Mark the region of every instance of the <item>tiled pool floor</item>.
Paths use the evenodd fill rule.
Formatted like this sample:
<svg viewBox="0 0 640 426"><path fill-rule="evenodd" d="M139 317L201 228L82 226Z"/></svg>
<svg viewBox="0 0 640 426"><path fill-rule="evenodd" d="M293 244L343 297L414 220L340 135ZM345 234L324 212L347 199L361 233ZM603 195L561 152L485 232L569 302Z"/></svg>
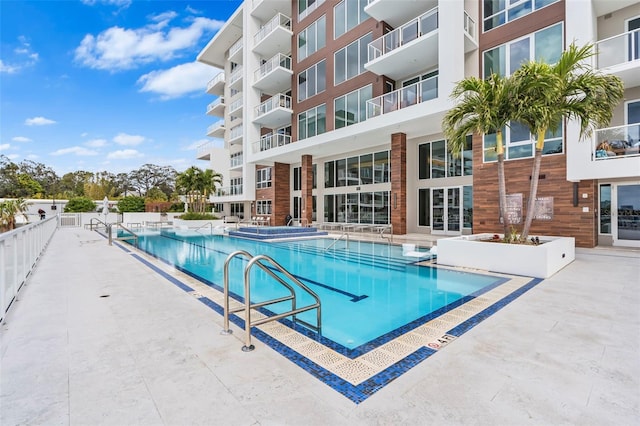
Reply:
<svg viewBox="0 0 640 426"><path fill-rule="evenodd" d="M358 351L353 357L338 350L320 339L314 338L315 334L286 320L270 322L253 327L252 335L284 356L294 363L355 403L360 403L404 373L436 352L441 350L477 324L541 281L537 279L474 270L473 272L503 278L498 285L476 297L469 297L443 310L435 316L431 315L395 331L394 338L371 342L367 351ZM222 291L178 270L171 266L144 254L130 253L135 257L218 313L223 316L224 299ZM244 319L232 313L229 320L237 326L231 330L239 336L244 336ZM422 263L423 267L434 267L452 269L427 261ZM265 315L253 309L251 318L258 319ZM240 302L230 298L232 309L240 306Z"/></svg>

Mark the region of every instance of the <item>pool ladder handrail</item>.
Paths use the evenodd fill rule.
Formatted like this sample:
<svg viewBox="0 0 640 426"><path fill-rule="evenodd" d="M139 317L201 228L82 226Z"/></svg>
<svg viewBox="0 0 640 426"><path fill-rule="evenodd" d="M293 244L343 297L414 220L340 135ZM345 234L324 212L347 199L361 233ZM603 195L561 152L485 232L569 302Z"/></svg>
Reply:
<svg viewBox="0 0 640 426"><path fill-rule="evenodd" d="M255 346L251 344L251 327L287 317L292 316L293 321L304 325L321 334L321 305L319 296L311 289L296 278L272 258L265 255L253 256L245 250L239 250L230 254L225 261L224 266L223 302L224 306L224 328L221 334L233 334L229 326L229 314L244 311L245 344L241 349L246 352L254 350ZM290 295L257 303L252 304L250 297L250 270L255 264L290 291ZM235 256L243 256L250 259L244 270L244 303L234 309L229 307L229 263ZM291 299L292 308L290 311L256 320L251 322L251 310L272 304L283 302ZM295 291L292 285L286 282L266 265L260 262L265 261L269 263L295 284L314 298L315 303L301 308L297 308ZM317 310L317 321L316 326L296 317L296 314L313 309Z"/></svg>
<svg viewBox="0 0 640 426"><path fill-rule="evenodd" d="M346 231L344 231L339 237L326 248L325 247L325 251L327 251L333 247L344 237L346 242L346 248L348 251L349 247L349 233Z"/></svg>
<svg viewBox="0 0 640 426"><path fill-rule="evenodd" d="M105 227L105 230L107 230L109 226L108 224L97 218L91 218L89 225L89 229L92 230L94 230L94 221L100 223ZM95 225L96 229L98 227L97 223Z"/></svg>
<svg viewBox="0 0 640 426"><path fill-rule="evenodd" d="M134 232L119 222L115 222L117 223L112 223L108 225L108 233L109 245L112 245L113 238L113 234L112 229L114 225L117 229L119 227L125 231L131 234L131 236L124 236L114 238L117 240L123 240L134 239L134 247L138 249L138 235Z"/></svg>
<svg viewBox="0 0 640 426"><path fill-rule="evenodd" d="M211 222L207 222L203 224L195 229L194 231L197 232L201 229L206 227L209 226L210 228L210 234L213 234L213 225Z"/></svg>

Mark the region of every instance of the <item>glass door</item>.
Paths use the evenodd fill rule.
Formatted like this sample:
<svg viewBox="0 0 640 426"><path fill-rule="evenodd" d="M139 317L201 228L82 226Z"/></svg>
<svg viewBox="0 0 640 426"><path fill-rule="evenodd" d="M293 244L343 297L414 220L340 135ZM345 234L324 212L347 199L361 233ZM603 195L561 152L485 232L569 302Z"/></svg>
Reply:
<svg viewBox="0 0 640 426"><path fill-rule="evenodd" d="M445 228L445 204L444 189L442 188L432 189L432 231L442 231L438 233L444 232Z"/></svg>
<svg viewBox="0 0 640 426"><path fill-rule="evenodd" d="M439 234L459 234L461 229L461 187L449 187L447 188L436 188L432 189L432 208L431 212L432 222L432 232Z"/></svg>
<svg viewBox="0 0 640 426"><path fill-rule="evenodd" d="M614 239L614 245L636 246L640 247L640 184L617 184L616 196L616 215L614 227L617 232L613 235Z"/></svg>
<svg viewBox="0 0 640 426"><path fill-rule="evenodd" d="M636 60L640 58L640 17L636 17L627 21L627 31L630 32L628 36L628 61L632 61Z"/></svg>

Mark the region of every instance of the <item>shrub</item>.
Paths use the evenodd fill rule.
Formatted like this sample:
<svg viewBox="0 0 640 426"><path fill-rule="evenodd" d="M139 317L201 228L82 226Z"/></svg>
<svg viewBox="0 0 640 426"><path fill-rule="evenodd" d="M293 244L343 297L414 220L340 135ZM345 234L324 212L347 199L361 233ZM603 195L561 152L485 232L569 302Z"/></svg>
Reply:
<svg viewBox="0 0 640 426"><path fill-rule="evenodd" d="M74 197L76 198L71 198L64 208L64 212L94 212L96 209L96 203L87 197Z"/></svg>
<svg viewBox="0 0 640 426"><path fill-rule="evenodd" d="M180 219L187 220L217 220L220 219L216 216L208 213L203 213L189 212L179 216Z"/></svg>
<svg viewBox="0 0 640 426"><path fill-rule="evenodd" d="M126 196L121 199L118 203L118 210L121 212L145 212L145 199L141 197L135 196Z"/></svg>

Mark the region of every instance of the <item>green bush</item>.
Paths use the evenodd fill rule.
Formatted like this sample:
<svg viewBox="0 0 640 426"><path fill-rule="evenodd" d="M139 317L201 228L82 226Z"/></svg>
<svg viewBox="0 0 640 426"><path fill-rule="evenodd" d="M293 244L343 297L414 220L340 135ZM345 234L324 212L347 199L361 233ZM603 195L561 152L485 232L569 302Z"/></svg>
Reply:
<svg viewBox="0 0 640 426"><path fill-rule="evenodd" d="M76 198L71 198L64 208L64 212L73 212L71 213L80 212L92 212L96 211L96 203L89 198L85 197L74 197Z"/></svg>
<svg viewBox="0 0 640 426"><path fill-rule="evenodd" d="M135 196L126 196L121 199L118 203L118 210L121 212L145 212L145 199L141 197Z"/></svg>
<svg viewBox="0 0 640 426"><path fill-rule="evenodd" d="M220 219L216 216L208 213L203 213L189 212L177 217L184 220L217 220Z"/></svg>

